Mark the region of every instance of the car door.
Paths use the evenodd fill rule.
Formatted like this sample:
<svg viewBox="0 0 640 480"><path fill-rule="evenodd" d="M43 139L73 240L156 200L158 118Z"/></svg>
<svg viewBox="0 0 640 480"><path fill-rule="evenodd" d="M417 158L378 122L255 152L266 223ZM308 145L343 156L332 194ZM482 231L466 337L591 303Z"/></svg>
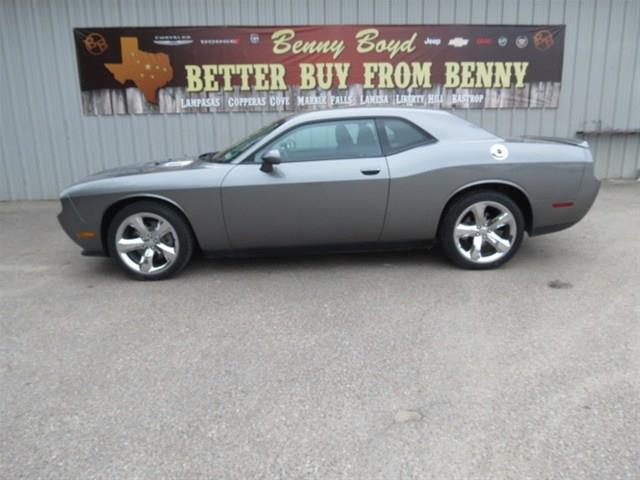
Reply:
<svg viewBox="0 0 640 480"><path fill-rule="evenodd" d="M386 161L382 153L373 119L358 118L329 121L310 122L293 127L256 153L249 161L236 166L223 181L222 194L225 223L232 248L239 249L278 247L332 245L374 242L378 240L383 227L389 184L389 175ZM260 170L262 155L277 149L281 162L268 172Z"/></svg>
<svg viewBox="0 0 640 480"><path fill-rule="evenodd" d="M448 159L448 151L446 145L438 144L437 139L406 118L384 117L378 120L382 146L387 159L390 175L390 184L387 211L381 241L386 242L426 240L433 238L443 205L440 195L444 192L447 196L451 191L451 173L444 173L442 159Z"/></svg>

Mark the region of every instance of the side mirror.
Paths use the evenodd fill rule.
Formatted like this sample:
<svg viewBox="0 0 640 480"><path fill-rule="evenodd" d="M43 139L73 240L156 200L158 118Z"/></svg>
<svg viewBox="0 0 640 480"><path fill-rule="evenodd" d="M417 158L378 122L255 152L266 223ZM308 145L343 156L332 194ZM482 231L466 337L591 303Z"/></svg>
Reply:
<svg viewBox="0 0 640 480"><path fill-rule="evenodd" d="M268 151L263 155L261 159L262 163L260 169L261 171L269 173L273 171L273 165L280 164L281 162L281 155L279 149L273 149Z"/></svg>

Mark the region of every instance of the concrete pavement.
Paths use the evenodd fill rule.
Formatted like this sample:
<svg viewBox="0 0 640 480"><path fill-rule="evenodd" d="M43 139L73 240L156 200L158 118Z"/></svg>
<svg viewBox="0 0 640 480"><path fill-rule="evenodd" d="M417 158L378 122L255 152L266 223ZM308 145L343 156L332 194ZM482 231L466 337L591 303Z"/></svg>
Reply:
<svg viewBox="0 0 640 480"><path fill-rule="evenodd" d="M106 259L84 258L56 224L56 202L0 204L0 478L217 478L263 478L614 479L640 478L640 184L605 185L592 211L580 224L564 232L525 240L520 253L502 269L484 272L463 271L450 266L437 251L275 259L198 260L172 281L148 283L130 281Z"/></svg>

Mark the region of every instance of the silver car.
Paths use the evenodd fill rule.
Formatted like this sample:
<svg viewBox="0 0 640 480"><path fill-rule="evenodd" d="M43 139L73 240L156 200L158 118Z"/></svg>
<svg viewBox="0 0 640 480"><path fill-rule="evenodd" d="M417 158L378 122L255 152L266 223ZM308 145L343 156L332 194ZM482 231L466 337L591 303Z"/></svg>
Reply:
<svg viewBox="0 0 640 480"><path fill-rule="evenodd" d="M483 269L501 266L517 252L526 231L531 236L563 230L581 220L593 203L599 188L587 142L578 140L545 138L505 140L447 112L418 109L383 108L352 108L310 112L276 121L225 150L196 157L119 168L95 174L64 190L61 196L62 210L58 218L64 230L87 254L112 256L134 279L165 279L185 267L196 250L210 257L303 251L345 251L358 249L419 248L438 240L446 256L461 268Z"/></svg>

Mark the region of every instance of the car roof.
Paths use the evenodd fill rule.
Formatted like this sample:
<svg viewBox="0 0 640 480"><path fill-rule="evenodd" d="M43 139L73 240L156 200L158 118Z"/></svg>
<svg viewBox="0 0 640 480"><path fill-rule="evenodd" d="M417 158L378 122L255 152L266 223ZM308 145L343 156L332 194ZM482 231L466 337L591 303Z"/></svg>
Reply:
<svg viewBox="0 0 640 480"><path fill-rule="evenodd" d="M397 107L393 106L381 107L346 106L298 113L291 117L292 118L318 119L319 118L341 116L355 117L362 116L400 116L414 112L419 112L426 113L430 115L441 116L448 116L452 114L442 110L405 107Z"/></svg>
<svg viewBox="0 0 640 480"><path fill-rule="evenodd" d="M406 119L419 126L438 139L455 139L459 140L466 139L470 140L481 139L496 139L496 136L478 126L447 111L418 108L398 107L344 107L300 113L288 118L286 123L287 127L312 121L364 117L398 117Z"/></svg>

